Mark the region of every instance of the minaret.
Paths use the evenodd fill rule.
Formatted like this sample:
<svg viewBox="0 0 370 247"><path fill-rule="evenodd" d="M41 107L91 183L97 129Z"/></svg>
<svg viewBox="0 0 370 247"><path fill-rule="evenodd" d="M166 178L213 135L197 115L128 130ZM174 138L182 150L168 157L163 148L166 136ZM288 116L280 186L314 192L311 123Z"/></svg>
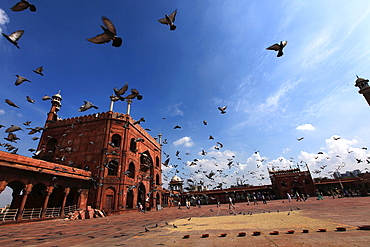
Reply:
<svg viewBox="0 0 370 247"><path fill-rule="evenodd" d="M57 112L60 110L62 97L61 98L60 91L58 93L52 96L51 104L52 104L51 108L48 114L47 115L47 122L52 121L56 121L57 119Z"/></svg>
<svg viewBox="0 0 370 247"><path fill-rule="evenodd" d="M357 78L355 84L356 87L359 87L360 90L358 92L364 96L368 104L370 105L370 86L368 84L369 80L368 79L360 78L356 75Z"/></svg>

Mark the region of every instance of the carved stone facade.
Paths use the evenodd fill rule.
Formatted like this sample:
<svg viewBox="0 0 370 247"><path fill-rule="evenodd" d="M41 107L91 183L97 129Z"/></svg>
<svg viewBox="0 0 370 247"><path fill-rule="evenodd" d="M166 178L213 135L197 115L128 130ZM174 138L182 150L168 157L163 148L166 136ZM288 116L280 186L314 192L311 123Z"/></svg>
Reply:
<svg viewBox="0 0 370 247"><path fill-rule="evenodd" d="M294 195L297 193L300 195L305 195L314 196L316 193L316 189L309 170L305 171L301 171L300 168L293 168L295 169L279 170L269 170L269 173L272 185L272 188L275 192L277 198L287 198L287 193Z"/></svg>
<svg viewBox="0 0 370 247"><path fill-rule="evenodd" d="M54 116L54 109L57 102L52 102L52 108L49 113L45 129L42 134L38 147L39 152L37 158L76 168L83 169L91 172L91 180L93 185L89 192L88 205L105 211L109 213L113 213L136 208L139 202L148 209L154 208L161 204L162 185L161 160L161 145L127 114L123 114L111 111L61 120Z"/></svg>

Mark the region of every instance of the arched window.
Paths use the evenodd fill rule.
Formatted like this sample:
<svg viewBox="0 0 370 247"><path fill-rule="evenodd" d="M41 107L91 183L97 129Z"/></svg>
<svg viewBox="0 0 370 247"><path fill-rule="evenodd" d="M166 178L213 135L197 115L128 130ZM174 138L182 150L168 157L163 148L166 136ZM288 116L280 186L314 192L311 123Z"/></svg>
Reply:
<svg viewBox="0 0 370 247"><path fill-rule="evenodd" d="M149 152L147 151L146 151L142 153L140 157L140 170L144 171L145 172L151 167L153 166L153 162Z"/></svg>
<svg viewBox="0 0 370 247"><path fill-rule="evenodd" d="M116 147L120 147L121 141L121 136L118 134L114 134L112 137L111 141L114 145Z"/></svg>
<svg viewBox="0 0 370 247"><path fill-rule="evenodd" d="M129 173L128 177L133 178L135 178L135 166L133 162L132 161L129 165L129 170L128 168Z"/></svg>
<svg viewBox="0 0 370 247"><path fill-rule="evenodd" d="M108 175L117 175L118 171L118 162L115 160L113 160L109 162L107 166L108 170Z"/></svg>
<svg viewBox="0 0 370 247"><path fill-rule="evenodd" d="M160 185L160 177L158 173L156 176L156 185Z"/></svg>
<svg viewBox="0 0 370 247"><path fill-rule="evenodd" d="M160 157L156 156L156 167L159 167L160 165L159 158Z"/></svg>
<svg viewBox="0 0 370 247"><path fill-rule="evenodd" d="M130 142L130 151L135 152L137 152L137 145L134 138L132 138Z"/></svg>

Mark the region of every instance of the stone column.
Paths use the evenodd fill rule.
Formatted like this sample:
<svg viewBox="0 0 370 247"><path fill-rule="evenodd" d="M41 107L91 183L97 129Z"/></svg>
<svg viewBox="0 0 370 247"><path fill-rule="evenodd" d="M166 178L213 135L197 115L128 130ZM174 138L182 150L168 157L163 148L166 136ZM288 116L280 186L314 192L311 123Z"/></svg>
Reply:
<svg viewBox="0 0 370 247"><path fill-rule="evenodd" d="M41 215L41 218L45 218L45 215L49 199L49 198L52 193L54 188L53 186L49 186L48 188L47 186L46 192L47 192L44 202Z"/></svg>
<svg viewBox="0 0 370 247"><path fill-rule="evenodd" d="M33 185L32 184L28 184L26 185L25 186L25 187L23 191L23 195L21 205L20 205L18 213L16 219L17 221L22 219L22 215L24 210L25 204L27 200L29 194L32 190Z"/></svg>
<svg viewBox="0 0 370 247"><path fill-rule="evenodd" d="M64 190L64 197L62 203L60 215L62 217L64 217L64 210L66 202L67 197L70 192L70 188L68 187L67 186Z"/></svg>
<svg viewBox="0 0 370 247"><path fill-rule="evenodd" d="M5 181L0 181L0 194L4 191L8 183Z"/></svg>

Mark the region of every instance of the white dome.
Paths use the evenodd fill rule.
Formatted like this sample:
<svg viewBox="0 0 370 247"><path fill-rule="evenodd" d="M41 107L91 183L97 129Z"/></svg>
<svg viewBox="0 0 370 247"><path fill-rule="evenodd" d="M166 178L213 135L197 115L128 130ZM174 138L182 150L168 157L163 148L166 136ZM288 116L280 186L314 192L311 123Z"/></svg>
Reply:
<svg viewBox="0 0 370 247"><path fill-rule="evenodd" d="M182 182L181 178L176 175L171 179L171 181L176 182Z"/></svg>

